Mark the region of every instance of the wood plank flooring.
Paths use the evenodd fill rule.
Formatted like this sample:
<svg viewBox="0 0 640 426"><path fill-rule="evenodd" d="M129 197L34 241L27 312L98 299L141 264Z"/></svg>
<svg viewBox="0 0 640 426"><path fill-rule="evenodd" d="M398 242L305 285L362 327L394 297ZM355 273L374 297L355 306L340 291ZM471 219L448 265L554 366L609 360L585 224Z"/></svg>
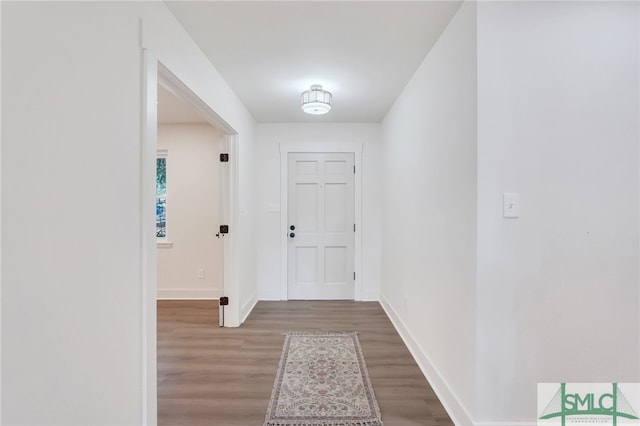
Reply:
<svg viewBox="0 0 640 426"><path fill-rule="evenodd" d="M217 326L218 310L217 301L158 301L158 424L162 426L262 426L284 340L282 333L289 331L358 331L366 362L385 426L454 426L378 302L319 301L259 302L245 323L239 328L221 328Z"/></svg>

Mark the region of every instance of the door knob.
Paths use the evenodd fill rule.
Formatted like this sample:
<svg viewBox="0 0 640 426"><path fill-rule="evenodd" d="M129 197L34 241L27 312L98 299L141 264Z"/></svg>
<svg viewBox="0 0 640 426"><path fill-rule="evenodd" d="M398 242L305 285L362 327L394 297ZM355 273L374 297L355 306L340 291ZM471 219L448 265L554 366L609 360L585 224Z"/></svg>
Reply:
<svg viewBox="0 0 640 426"><path fill-rule="evenodd" d="M291 225L290 228L290 230L293 230L291 231L295 230L295 226L293 225Z"/></svg>
<svg viewBox="0 0 640 426"><path fill-rule="evenodd" d="M294 234L293 232L288 235L292 238L296 237L295 236L295 232Z"/></svg>

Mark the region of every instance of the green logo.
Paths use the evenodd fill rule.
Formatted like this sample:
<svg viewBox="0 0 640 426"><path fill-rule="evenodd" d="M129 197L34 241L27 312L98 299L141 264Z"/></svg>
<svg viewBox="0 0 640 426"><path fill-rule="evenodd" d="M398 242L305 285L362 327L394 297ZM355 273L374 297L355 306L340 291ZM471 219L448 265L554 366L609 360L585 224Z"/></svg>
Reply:
<svg viewBox="0 0 640 426"><path fill-rule="evenodd" d="M578 425L609 424L614 426L631 425L640 425L640 420L636 412L638 401L638 384L630 384L629 390L635 391L631 399L636 406L635 409L620 388L619 384L615 383L608 384L588 383L561 383L557 384L538 384L538 391L539 406L544 394L549 395L549 386L556 390L553 396L539 413L538 425Z"/></svg>

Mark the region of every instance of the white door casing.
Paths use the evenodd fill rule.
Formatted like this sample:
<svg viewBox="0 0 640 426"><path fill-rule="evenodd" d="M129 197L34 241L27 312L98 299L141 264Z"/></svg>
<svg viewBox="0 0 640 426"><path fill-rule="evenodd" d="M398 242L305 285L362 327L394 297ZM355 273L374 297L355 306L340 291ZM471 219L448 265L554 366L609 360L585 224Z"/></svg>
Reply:
<svg viewBox="0 0 640 426"><path fill-rule="evenodd" d="M289 238L288 247L288 299L319 300L353 300L355 295L354 249L355 230L354 209L354 153L290 153L288 159L289 182L288 197Z"/></svg>

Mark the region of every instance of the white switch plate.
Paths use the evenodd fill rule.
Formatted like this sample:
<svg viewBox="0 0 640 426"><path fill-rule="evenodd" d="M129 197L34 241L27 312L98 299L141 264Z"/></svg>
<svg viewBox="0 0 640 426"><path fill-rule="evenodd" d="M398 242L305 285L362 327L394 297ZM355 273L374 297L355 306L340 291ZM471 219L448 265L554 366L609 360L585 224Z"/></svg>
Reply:
<svg viewBox="0 0 640 426"><path fill-rule="evenodd" d="M519 218L519 193L503 193L503 218Z"/></svg>
<svg viewBox="0 0 640 426"><path fill-rule="evenodd" d="M197 275L199 279L204 279L205 277L205 272L203 268L199 268L197 272Z"/></svg>

